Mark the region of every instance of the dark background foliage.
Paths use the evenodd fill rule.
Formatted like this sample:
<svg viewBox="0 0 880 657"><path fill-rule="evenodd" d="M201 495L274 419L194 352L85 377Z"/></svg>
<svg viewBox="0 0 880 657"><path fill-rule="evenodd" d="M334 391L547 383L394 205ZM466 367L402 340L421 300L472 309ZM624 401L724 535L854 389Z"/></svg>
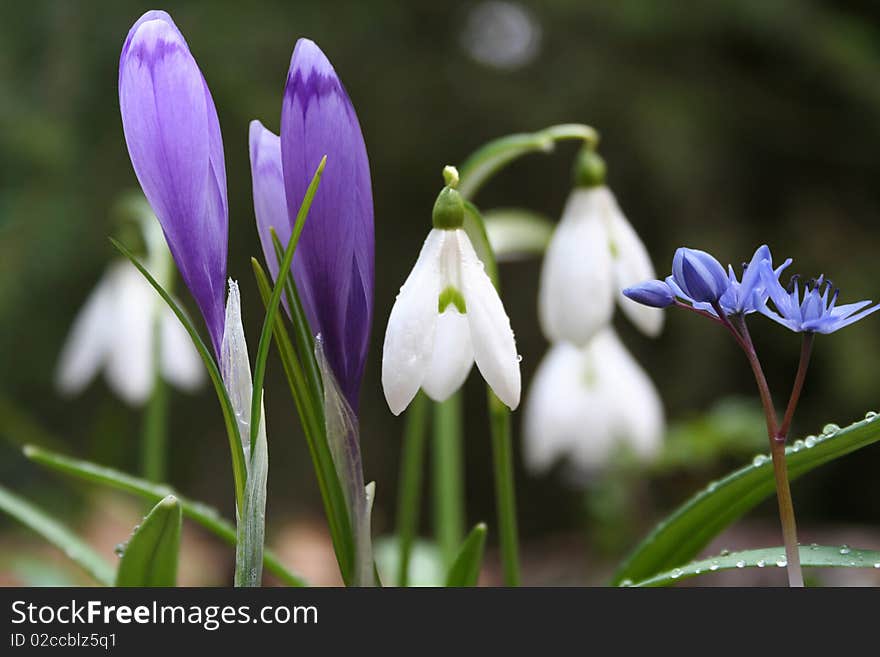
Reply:
<svg viewBox="0 0 880 657"><path fill-rule="evenodd" d="M880 261L876 258L880 124L880 17L875 3L749 0L669 3L554 0L525 4L542 33L537 55L518 69L500 69L473 60L460 39L475 2L304 1L218 2L164 2L185 35L213 92L224 136L230 199L229 274L242 282L247 331L255 342L262 317L248 258L260 251L254 228L246 129L252 117L277 130L283 81L296 37L308 35L331 58L357 108L371 158L376 220L376 296L373 346L363 390L362 440L368 478L378 481L376 524L381 532L392 526L402 421L388 413L379 383L381 340L391 304L424 239L443 164L458 162L489 138L563 122L587 122L600 130L612 189L650 249L659 273L667 272L674 247L704 247L726 262L742 263L761 242L796 259L796 269L808 276L826 272L851 300L880 296ZM50 383L57 355L74 315L113 254L106 237L117 232L114 202L137 184L123 142L116 87L119 50L129 27L152 4L130 0L4 2L0 8L0 398L6 419L0 451L0 481L56 508L75 508L69 484L39 472L20 457L13 442L51 435L68 452L136 472L141 414L111 397L102 381L74 400L60 399ZM704 413L721 395L753 394L748 367L725 335L697 319L670 312L666 331L653 343L620 322L625 340L657 382L672 421ZM796 432L815 433L826 422L849 423L877 405L880 329L875 318L819 341ZM169 477L181 490L231 510L230 468L222 420L211 391L174 396ZM277 363L272 361L266 396L270 442L269 513L275 520L320 513L320 503L294 409ZM876 523L880 515L877 475L880 455L875 448L835 463L796 485L795 498L806 521ZM501 175L477 199L481 206L524 205L557 217L568 193L572 147L560 147L553 156L530 156ZM583 500L556 477L530 478L517 465L522 528L526 539L583 525ZM468 519L494 519L488 439L480 382L473 375L466 388ZM505 301L517 334L526 386L546 346L535 321L538 262L504 267ZM785 396L796 365L798 338L768 321L753 329L776 395ZM659 477L649 492L651 508L668 509L712 474L698 471Z"/></svg>

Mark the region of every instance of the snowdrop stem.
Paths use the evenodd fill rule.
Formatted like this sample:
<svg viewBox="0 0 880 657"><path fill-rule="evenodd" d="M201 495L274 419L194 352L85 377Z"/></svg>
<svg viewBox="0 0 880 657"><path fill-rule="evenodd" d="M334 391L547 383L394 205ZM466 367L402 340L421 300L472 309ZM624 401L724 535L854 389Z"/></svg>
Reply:
<svg viewBox="0 0 880 657"><path fill-rule="evenodd" d="M768 384L748 330L745 320L742 316L734 316L735 328L741 339L742 346L751 367L757 383L765 412L776 487L778 505L785 548L789 583L791 587L804 587L798 546L796 522L789 482L785 451L785 433L781 432L777 422L777 416ZM802 366L799 370L792 397L798 396L802 385L806 367L802 352ZM807 349L807 360L809 357L809 349Z"/></svg>
<svg viewBox="0 0 880 657"><path fill-rule="evenodd" d="M444 567L447 571L454 561L464 535L464 487L462 445L462 413L461 394L459 390L444 402L435 404L433 426L433 464L435 537L439 545Z"/></svg>
<svg viewBox="0 0 880 657"><path fill-rule="evenodd" d="M154 381L151 394L144 415L142 445L142 467L144 478L155 483L160 483L165 480L167 440L168 406L169 394L168 385L160 375L157 367L154 374ZM155 334L155 343L159 342L159 330ZM160 354L158 344L154 350L154 354Z"/></svg>
<svg viewBox="0 0 880 657"><path fill-rule="evenodd" d="M494 467L494 475L496 491L496 500L504 581L505 586L519 586L520 582L518 537L513 465L510 414L508 409L490 389L488 395Z"/></svg>
<svg viewBox="0 0 880 657"><path fill-rule="evenodd" d="M407 411L401 458L401 465L397 515L397 533L399 550L398 569L396 584L402 588L408 585L409 564L412 544L417 531L421 492L426 428L429 406L427 397L421 391L411 403Z"/></svg>

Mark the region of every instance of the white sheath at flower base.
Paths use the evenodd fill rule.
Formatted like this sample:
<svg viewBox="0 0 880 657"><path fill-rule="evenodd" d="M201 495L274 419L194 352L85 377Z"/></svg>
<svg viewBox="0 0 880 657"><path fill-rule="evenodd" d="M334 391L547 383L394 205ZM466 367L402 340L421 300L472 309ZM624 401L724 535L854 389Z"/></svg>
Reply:
<svg viewBox="0 0 880 657"><path fill-rule="evenodd" d="M237 282L229 278L229 289L226 306L223 338L221 343L220 366L222 378L238 423L246 463L250 463L250 454L251 408L253 392L253 382L246 339L244 333L241 316L240 294ZM259 433L265 434L265 416L261 408Z"/></svg>
<svg viewBox="0 0 880 657"><path fill-rule="evenodd" d="M421 387L434 400L443 401L453 394L464 382L474 362L489 385L502 402L513 410L519 405L521 386L519 359L510 322L499 296L464 230L434 228L429 233L414 267L400 291L390 314L383 347L382 382L387 402L394 415L402 413Z"/></svg>
<svg viewBox="0 0 880 657"><path fill-rule="evenodd" d="M579 348L569 343L560 343L552 347L539 366L525 403L524 422L524 457L527 467L534 472L546 471L559 459L567 456L574 472L583 473L601 468L621 445L625 445L639 457L646 460L655 455L661 446L664 429L664 414L658 393L649 378L622 344L612 328L608 327L599 332L586 348Z"/></svg>
<svg viewBox="0 0 880 657"><path fill-rule="evenodd" d="M188 334L172 311L131 263L120 260L111 264L88 298L75 319L60 356L55 377L56 385L63 394L79 393L103 369L109 386L122 399L132 405L142 405L149 397L153 388L157 360L160 374L170 383L180 389L191 391L201 386L205 378L204 368ZM154 348L157 326L159 330L160 351L157 359Z"/></svg>
<svg viewBox="0 0 880 657"><path fill-rule="evenodd" d="M546 251L541 274L539 296L539 318L546 337L553 342L565 341L584 347L593 336L610 322L616 300L629 319L643 332L655 337L662 328L664 315L661 310L642 306L624 297L621 291L626 287L655 277L653 267L645 247L621 211L612 193L603 185L575 188L569 197L560 222Z"/></svg>

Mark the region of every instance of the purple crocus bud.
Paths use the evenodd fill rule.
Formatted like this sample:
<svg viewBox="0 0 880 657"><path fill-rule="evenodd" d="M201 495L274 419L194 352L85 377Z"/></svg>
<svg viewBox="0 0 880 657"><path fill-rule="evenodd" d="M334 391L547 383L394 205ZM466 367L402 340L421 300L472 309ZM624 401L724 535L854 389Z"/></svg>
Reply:
<svg viewBox="0 0 880 657"><path fill-rule="evenodd" d="M281 243L286 245L292 232L292 223L288 216L288 209L285 192L282 167L280 138L262 125L259 121L255 120L250 123L249 134L249 145L252 179L254 208L258 232L264 256L273 280L277 279L279 265L270 229L274 229ZM286 304L286 297L282 297L282 301Z"/></svg>
<svg viewBox="0 0 880 657"><path fill-rule="evenodd" d="M713 304L717 302L729 287L730 283L728 276L721 264L712 256L704 251L682 247L676 250L673 261L673 272L672 277L675 283L686 295L696 302L701 302Z"/></svg>
<svg viewBox="0 0 880 657"><path fill-rule="evenodd" d="M121 53L119 73L119 98L124 133L132 165L143 190L160 223L181 276L193 295L203 315L212 339L215 353L219 354L224 324L224 300L228 229L227 189L222 141L217 113L207 85L182 35L168 14L162 11L149 11L136 22L128 34Z"/></svg>
<svg viewBox="0 0 880 657"><path fill-rule="evenodd" d="M302 303L312 331L321 335L325 356L348 402L356 412L358 405L358 393L367 356L373 308L374 269L374 234L371 183L366 147L352 103L330 62L316 44L301 38L295 46L288 74L282 107L280 146L288 219L294 221L308 186L322 157L327 155L327 163L294 257L293 268Z"/></svg>
<svg viewBox="0 0 880 657"><path fill-rule="evenodd" d="M652 307L659 308L665 308L671 305L674 301L674 295L668 284L663 281L657 280L651 280L629 287L625 288L622 292L626 297L641 304Z"/></svg>

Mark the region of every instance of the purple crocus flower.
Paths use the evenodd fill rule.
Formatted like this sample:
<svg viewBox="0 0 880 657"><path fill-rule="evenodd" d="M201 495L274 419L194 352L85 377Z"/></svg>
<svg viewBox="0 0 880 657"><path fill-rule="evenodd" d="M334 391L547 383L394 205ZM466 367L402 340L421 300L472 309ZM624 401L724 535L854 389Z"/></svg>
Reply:
<svg viewBox="0 0 880 657"><path fill-rule="evenodd" d="M124 133L133 167L143 190L160 223L181 276L193 295L205 319L217 355L223 337L228 225L227 187L222 141L217 113L208 87L182 35L168 14L162 11L148 11L133 25L125 41L120 58L119 79L119 97Z"/></svg>
<svg viewBox="0 0 880 657"><path fill-rule="evenodd" d="M327 163L293 260L293 271L303 306L313 333L321 336L324 353L348 403L357 412L359 390L368 350L373 308L374 265L374 234L371 183L366 147L354 108L332 65L314 42L301 38L294 47L282 104L280 139L255 121L250 127L250 146L255 209L263 249L271 272L276 276L278 266L268 228L274 226L283 244L288 240L306 190L322 157L327 155Z"/></svg>
<svg viewBox="0 0 880 657"><path fill-rule="evenodd" d="M716 301L726 315L745 315L761 310L766 304L768 293L761 273L765 262L778 281L778 277L793 262L790 258L774 270L772 266L772 255L767 245L762 245L756 249L750 262L743 265L743 275L740 282L732 266L728 265L725 289ZM674 274L665 280L676 297L688 302L696 309L717 315L712 302L697 300L687 293L680 282L680 278ZM706 257L717 264L717 260L702 252L695 252L704 255L700 262L707 262ZM682 270L686 269L686 258L682 256ZM711 268L715 276L718 272L711 263L706 268ZM679 249L679 251L691 251L690 249ZM674 263L673 270L676 271Z"/></svg>
<svg viewBox="0 0 880 657"><path fill-rule="evenodd" d="M831 333L851 324L880 309L880 304L867 308L871 303L870 299L839 306L835 305L840 291L823 275L808 282L804 287L802 298L797 275L792 278L788 291L780 284L772 269L765 265L761 273L775 309L764 306L760 312L795 332Z"/></svg>

